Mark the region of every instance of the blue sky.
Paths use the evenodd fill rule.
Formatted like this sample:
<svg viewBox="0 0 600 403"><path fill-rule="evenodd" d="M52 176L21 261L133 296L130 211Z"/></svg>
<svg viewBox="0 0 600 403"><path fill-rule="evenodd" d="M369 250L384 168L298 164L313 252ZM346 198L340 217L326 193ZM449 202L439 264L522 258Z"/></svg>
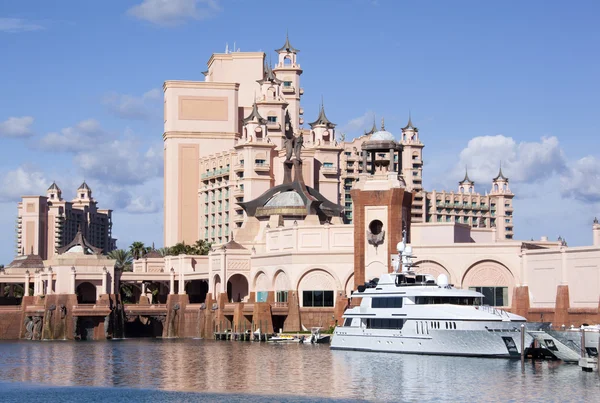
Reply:
<svg viewBox="0 0 600 403"><path fill-rule="evenodd" d="M327 1L159 0L85 1L5 0L0 3L1 94L0 105L0 264L13 259L16 202L21 194L42 194L55 179L69 200L84 178L92 188L101 208L114 208L114 234L123 248L135 240L162 245L162 82L172 79L200 80L210 55L235 45L243 51L271 51L282 45L288 29L292 44L301 50L303 104L306 118L316 117L320 100L323 95L328 116L349 139L371 126L373 114L386 117L386 129L398 136L410 109L425 146L425 188L455 189L467 165L479 191L489 190L500 161L515 193L515 229L517 239L563 236L571 246L591 243L591 219L600 213L600 124L598 120L600 85L600 27L597 22L599 2L510 1L496 2L464 1Z"/></svg>

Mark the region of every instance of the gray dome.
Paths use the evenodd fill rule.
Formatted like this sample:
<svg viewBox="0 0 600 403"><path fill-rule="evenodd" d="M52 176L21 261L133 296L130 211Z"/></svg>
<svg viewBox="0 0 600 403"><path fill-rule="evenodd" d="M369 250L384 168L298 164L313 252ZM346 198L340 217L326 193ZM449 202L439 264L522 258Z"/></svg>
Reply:
<svg viewBox="0 0 600 403"><path fill-rule="evenodd" d="M379 130L371 135L370 140L371 141L395 141L393 134L385 130Z"/></svg>
<svg viewBox="0 0 600 403"><path fill-rule="evenodd" d="M265 207L304 207L304 203L301 197L297 192L293 191L287 191L278 194L271 198L265 205Z"/></svg>

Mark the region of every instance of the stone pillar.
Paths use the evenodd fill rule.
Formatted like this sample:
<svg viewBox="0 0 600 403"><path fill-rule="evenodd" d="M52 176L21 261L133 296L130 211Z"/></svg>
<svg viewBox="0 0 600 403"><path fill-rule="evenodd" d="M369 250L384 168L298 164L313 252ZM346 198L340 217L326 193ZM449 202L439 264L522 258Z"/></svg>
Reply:
<svg viewBox="0 0 600 403"><path fill-rule="evenodd" d="M142 281L141 288L141 295L144 296L146 295L146 284L143 282Z"/></svg>
<svg viewBox="0 0 600 403"><path fill-rule="evenodd" d="M14 297L14 284L10 284L9 286L9 290L8 297L10 298Z"/></svg>
<svg viewBox="0 0 600 403"><path fill-rule="evenodd" d="M31 296L29 295L30 279L30 275L29 271L26 271L25 276L24 292L23 296L26 297Z"/></svg>
<svg viewBox="0 0 600 403"><path fill-rule="evenodd" d="M38 275L36 272L34 275L34 296L37 296L39 294L38 287Z"/></svg>
<svg viewBox="0 0 600 403"><path fill-rule="evenodd" d="M169 294L173 294L175 293L174 290L175 285L174 281L175 275L173 267L170 272L170 285Z"/></svg>
<svg viewBox="0 0 600 403"><path fill-rule="evenodd" d="M70 277L71 275L70 288L70 294L75 294L76 292L76 271L75 267L72 267L71 270Z"/></svg>
<svg viewBox="0 0 600 403"><path fill-rule="evenodd" d="M178 278L178 294L182 295L185 294L185 284L184 277L182 272L180 272Z"/></svg>
<svg viewBox="0 0 600 403"><path fill-rule="evenodd" d="M567 264L566 247L562 246L560 250L561 250L561 285L568 285L568 275Z"/></svg>
<svg viewBox="0 0 600 403"><path fill-rule="evenodd" d="M390 163L389 167L388 172L395 172L394 165L394 149L392 148L390 148L389 153ZM398 172L400 172L400 165L398 168Z"/></svg>
<svg viewBox="0 0 600 403"><path fill-rule="evenodd" d="M104 267L103 270L102 277L102 281L101 294L107 294L107 288L108 276L108 272L106 267Z"/></svg>
<svg viewBox="0 0 600 403"><path fill-rule="evenodd" d="M49 267L47 275L47 292L45 292L49 295L53 293L53 285L52 287L53 281L53 274L52 269L53 268Z"/></svg>

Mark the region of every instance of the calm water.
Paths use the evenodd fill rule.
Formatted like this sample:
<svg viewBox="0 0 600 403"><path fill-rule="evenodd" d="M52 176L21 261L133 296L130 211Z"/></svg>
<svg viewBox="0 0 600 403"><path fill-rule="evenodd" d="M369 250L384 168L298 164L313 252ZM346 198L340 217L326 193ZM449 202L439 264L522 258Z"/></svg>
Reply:
<svg viewBox="0 0 600 403"><path fill-rule="evenodd" d="M287 402L340 400L416 401L599 401L600 377L597 373L583 373L577 365L554 362L527 362L523 369L519 360L440 357L336 351L331 351L328 346L291 344L279 345L260 343L220 342L204 340L138 340L105 342L0 342L0 402L29 400L42 401L242 401L246 402L283 401Z"/></svg>

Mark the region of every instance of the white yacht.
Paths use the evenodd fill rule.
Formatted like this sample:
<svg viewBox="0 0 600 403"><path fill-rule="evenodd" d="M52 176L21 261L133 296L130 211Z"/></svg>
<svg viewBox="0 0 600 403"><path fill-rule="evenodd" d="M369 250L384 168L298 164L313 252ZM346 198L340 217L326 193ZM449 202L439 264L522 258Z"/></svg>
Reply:
<svg viewBox="0 0 600 403"><path fill-rule="evenodd" d="M475 291L454 288L443 274L436 279L430 275L413 273L412 250L403 240L398 246L402 270L396 267L394 272L384 274L378 279L371 280L352 294L352 298L361 298L360 306L347 309L343 316L343 326L336 326L331 344L331 349L338 349L423 354L498 357L521 357L521 324L532 328L540 324L526 324L526 318L493 307L480 305L485 295ZM530 346L533 337L525 331L525 346Z"/></svg>

